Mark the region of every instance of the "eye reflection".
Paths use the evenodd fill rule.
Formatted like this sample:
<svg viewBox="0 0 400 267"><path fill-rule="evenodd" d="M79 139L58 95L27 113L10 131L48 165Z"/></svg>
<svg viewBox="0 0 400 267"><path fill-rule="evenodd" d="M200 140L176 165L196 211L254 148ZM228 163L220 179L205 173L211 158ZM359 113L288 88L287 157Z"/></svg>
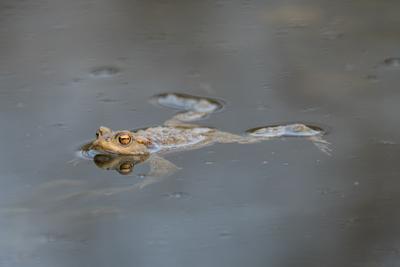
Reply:
<svg viewBox="0 0 400 267"><path fill-rule="evenodd" d="M134 167L134 164L131 162L125 162L121 164L117 170L120 174L125 175L129 174L133 171Z"/></svg>
<svg viewBox="0 0 400 267"><path fill-rule="evenodd" d="M94 156L93 160L97 167L106 170L113 170L117 171L120 175L127 175L131 174L134 170L135 165L143 162L148 159L148 155L124 155L104 154L98 154Z"/></svg>

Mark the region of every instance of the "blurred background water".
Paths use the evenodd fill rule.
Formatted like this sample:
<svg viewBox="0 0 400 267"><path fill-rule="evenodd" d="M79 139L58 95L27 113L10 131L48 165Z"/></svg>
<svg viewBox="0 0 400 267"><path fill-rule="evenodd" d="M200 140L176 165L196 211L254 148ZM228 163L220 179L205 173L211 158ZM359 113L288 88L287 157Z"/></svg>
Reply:
<svg viewBox="0 0 400 267"><path fill-rule="evenodd" d="M0 144L0 266L52 267L57 266L296 266L350 266L375 267L400 265L400 196L399 133L400 21L398 1L360 0L339 1L317 0L282 1L230 0L191 1L165 0L97 0L50 1L2 0L0 4ZM239 134L249 128L283 122L312 122L329 129L327 140L332 143L333 153L329 158L305 139L283 139L251 145L221 144L197 150L168 155L167 159L183 169L170 177L143 189L110 194L113 189L126 188L140 182L149 166L139 165L132 176L121 176L117 172L100 170L91 160L74 163L75 152L83 142L92 139L100 124L119 130L158 125L173 115L175 111L152 106L147 100L154 94L173 91L220 98L227 102L227 108L201 123Z"/></svg>

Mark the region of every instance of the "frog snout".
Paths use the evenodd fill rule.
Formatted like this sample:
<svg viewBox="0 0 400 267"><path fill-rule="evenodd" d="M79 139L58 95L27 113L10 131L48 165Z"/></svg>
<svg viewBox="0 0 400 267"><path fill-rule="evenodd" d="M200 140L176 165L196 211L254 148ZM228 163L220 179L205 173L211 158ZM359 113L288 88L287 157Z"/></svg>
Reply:
<svg viewBox="0 0 400 267"><path fill-rule="evenodd" d="M99 148L100 147L99 144L100 143L99 139L97 139L93 141L89 148L90 149L95 150Z"/></svg>

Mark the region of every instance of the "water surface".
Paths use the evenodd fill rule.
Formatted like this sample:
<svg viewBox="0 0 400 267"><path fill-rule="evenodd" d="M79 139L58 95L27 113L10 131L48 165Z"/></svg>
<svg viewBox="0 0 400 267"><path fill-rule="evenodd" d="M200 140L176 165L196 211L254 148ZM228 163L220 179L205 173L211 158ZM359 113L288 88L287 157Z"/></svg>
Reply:
<svg viewBox="0 0 400 267"><path fill-rule="evenodd" d="M398 32L400 3L393 1L329 1L325 0L277 1L163 1L48 1L19 1L3 0L0 6L0 146L2 150L0 157L0 266L50 267L55 266L229 266L317 266L400 266L399 208L400 204L399 155L399 53L400 36ZM171 91L224 99L228 105L224 110L209 117L203 124L236 133L260 126L300 121L328 129L327 140L332 143L332 156L327 156L305 139L282 139L250 145L222 144L198 150L168 155L167 159L182 168L173 175L141 190L123 190L141 181L148 170L148 165L138 165L133 176L122 176L118 172L101 170L91 161L74 162L76 148L94 137L97 128L102 125L117 129L130 129L158 125L173 115L175 110L152 106L148 101L152 95Z"/></svg>

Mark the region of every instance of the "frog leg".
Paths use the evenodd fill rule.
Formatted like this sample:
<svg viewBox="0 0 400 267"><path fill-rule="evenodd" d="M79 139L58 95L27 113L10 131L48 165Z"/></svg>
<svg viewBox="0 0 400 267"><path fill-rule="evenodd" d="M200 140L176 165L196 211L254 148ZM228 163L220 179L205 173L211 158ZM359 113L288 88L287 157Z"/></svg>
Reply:
<svg viewBox="0 0 400 267"><path fill-rule="evenodd" d="M196 127L186 122L191 122L196 121L207 118L211 114L223 108L223 103L218 100L206 97L195 96L187 94L179 93L163 93L153 96L150 100L151 103L164 107L177 109L182 111L171 118L164 123L165 126L174 127Z"/></svg>
<svg viewBox="0 0 400 267"><path fill-rule="evenodd" d="M257 140L268 140L272 138L289 137L301 137L306 138L312 142L319 150L328 155L330 155L332 150L329 142L323 139L323 136L326 132L318 126L307 125L300 123L290 123L292 124L281 125L277 125L261 127L250 129L246 131L249 137ZM251 139L248 140L252 141Z"/></svg>
<svg viewBox="0 0 400 267"><path fill-rule="evenodd" d="M177 114L170 119L164 122L164 125L170 127L186 127L191 128L198 127L197 125L193 124L189 124L188 122L198 121L199 120L204 119L208 117L210 113L206 112L192 111L184 111L186 112L181 112Z"/></svg>
<svg viewBox="0 0 400 267"><path fill-rule="evenodd" d="M211 140L218 143L231 143L248 144L258 142L262 140L250 136L246 136L234 134L227 132L219 131L217 130L210 133Z"/></svg>
<svg viewBox="0 0 400 267"><path fill-rule="evenodd" d="M146 174L144 180L137 184L137 186L141 189L152 184L157 183L161 181L165 178L171 175L181 168L179 168L171 162L157 155L153 154L154 155L151 155L149 159L148 159L150 167L150 171Z"/></svg>

